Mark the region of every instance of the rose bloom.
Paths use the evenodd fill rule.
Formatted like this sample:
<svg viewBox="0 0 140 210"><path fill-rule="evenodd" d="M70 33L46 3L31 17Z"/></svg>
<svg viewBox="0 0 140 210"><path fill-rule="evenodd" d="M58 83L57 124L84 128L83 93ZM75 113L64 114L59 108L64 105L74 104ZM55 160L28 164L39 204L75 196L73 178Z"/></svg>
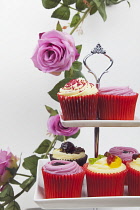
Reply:
<svg viewBox="0 0 140 210"><path fill-rule="evenodd" d="M72 64L79 56L79 55L75 46L74 40L72 36L64 32L62 32L55 30L53 30L49 32L40 33L39 36L38 44L32 58L31 58L36 68L37 68L41 71L46 73L50 73L56 75L58 75L63 71L69 70Z"/></svg>
<svg viewBox="0 0 140 210"><path fill-rule="evenodd" d="M13 176L7 168L16 168L16 169L18 168L17 164L18 158L11 153L9 149L6 151L4 151L0 150L0 186L1 186L8 182L10 178L14 177Z"/></svg>
<svg viewBox="0 0 140 210"><path fill-rule="evenodd" d="M60 116L58 115L54 115L56 116L52 116L49 118L47 123L48 129L49 132L55 135L58 135L71 136L78 132L79 128L75 127L64 127L60 121Z"/></svg>

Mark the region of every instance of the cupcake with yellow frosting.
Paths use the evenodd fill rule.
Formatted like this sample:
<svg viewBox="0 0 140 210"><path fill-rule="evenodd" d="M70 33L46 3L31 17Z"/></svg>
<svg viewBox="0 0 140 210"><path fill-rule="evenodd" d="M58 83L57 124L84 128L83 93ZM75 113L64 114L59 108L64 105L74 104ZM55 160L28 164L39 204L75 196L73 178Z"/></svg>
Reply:
<svg viewBox="0 0 140 210"><path fill-rule="evenodd" d="M59 100L62 112L63 118L65 120L95 120L97 116L97 111L98 93L98 89L91 83L90 83L83 78L79 78L77 79L73 79L62 88L61 87L57 95Z"/></svg>
<svg viewBox="0 0 140 210"><path fill-rule="evenodd" d="M60 160L75 161L79 164L78 165L82 166L86 163L87 159L87 154L86 156L84 148L78 147L75 146L72 142L66 141L61 144L60 148L56 149L54 149L50 155L50 160Z"/></svg>
<svg viewBox="0 0 140 210"><path fill-rule="evenodd" d="M111 155L110 153L106 153L107 157L105 156L100 155L96 158L90 158L88 164L84 164L85 172L86 172L87 188L88 195L89 197L112 196L122 196L124 191L124 182L127 170L125 164L123 164L121 159L117 156Z"/></svg>
<svg viewBox="0 0 140 210"><path fill-rule="evenodd" d="M128 162L126 163L128 170L128 194L131 196L140 196L140 152L139 154L135 154L131 157L134 159L130 162Z"/></svg>

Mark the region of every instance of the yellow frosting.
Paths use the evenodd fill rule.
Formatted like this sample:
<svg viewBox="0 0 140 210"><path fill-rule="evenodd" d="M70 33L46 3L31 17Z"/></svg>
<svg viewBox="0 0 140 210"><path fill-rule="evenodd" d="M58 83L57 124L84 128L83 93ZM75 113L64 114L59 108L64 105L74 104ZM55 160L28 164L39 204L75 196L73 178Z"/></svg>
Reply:
<svg viewBox="0 0 140 210"><path fill-rule="evenodd" d="M53 158L64 160L74 160L85 157L85 152L82 152L78 154L65 153L60 151L60 149L56 149L51 153L53 154Z"/></svg>
<svg viewBox="0 0 140 210"><path fill-rule="evenodd" d="M58 94L66 96L79 96L92 95L97 93L98 91L98 89L91 83L90 83L83 78L77 78L79 79L74 79L72 80L68 83L62 88L60 88L60 90Z"/></svg>
<svg viewBox="0 0 140 210"><path fill-rule="evenodd" d="M138 159L134 160L131 162L130 163L131 168L136 169L134 170L140 171L140 158L136 158Z"/></svg>
<svg viewBox="0 0 140 210"><path fill-rule="evenodd" d="M93 164L89 164L88 166L88 170L98 173L107 173L107 174L120 172L126 169L126 167L123 163L119 164L121 165L117 167L115 166L114 168L109 166L107 163L107 157L104 157L98 160Z"/></svg>

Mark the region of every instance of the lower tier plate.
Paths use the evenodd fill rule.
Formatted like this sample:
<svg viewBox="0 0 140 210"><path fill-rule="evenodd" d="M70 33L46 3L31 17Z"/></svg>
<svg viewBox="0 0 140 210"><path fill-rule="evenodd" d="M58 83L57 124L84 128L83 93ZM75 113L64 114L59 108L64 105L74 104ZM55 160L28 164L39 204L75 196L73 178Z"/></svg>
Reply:
<svg viewBox="0 0 140 210"><path fill-rule="evenodd" d="M113 207L139 207L140 205L140 196L128 196L127 193L127 187L125 186L124 192L124 196L101 197L85 197L87 196L86 187L86 180L84 180L82 192L82 197L80 198L65 198L49 199L45 199L44 195L44 191L43 178L41 172L41 170L42 166L49 160L44 159L40 159L38 162L37 175L37 179L34 197L34 201L37 203L40 208L45 209L65 209L80 208L84 208Z"/></svg>

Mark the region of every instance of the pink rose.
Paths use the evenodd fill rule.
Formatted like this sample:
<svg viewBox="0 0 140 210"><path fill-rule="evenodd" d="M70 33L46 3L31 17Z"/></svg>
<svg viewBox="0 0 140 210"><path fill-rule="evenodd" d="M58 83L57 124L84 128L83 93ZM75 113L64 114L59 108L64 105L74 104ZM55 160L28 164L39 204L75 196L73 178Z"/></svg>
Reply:
<svg viewBox="0 0 140 210"><path fill-rule="evenodd" d="M60 116L58 115L54 115L56 116L52 116L49 118L47 123L48 129L49 132L55 135L58 135L71 136L78 132L79 128L75 127L65 127L61 124L60 120Z"/></svg>
<svg viewBox="0 0 140 210"><path fill-rule="evenodd" d="M32 58L31 58L36 68L43 72L58 75L63 71L69 70L72 64L79 56L72 36L66 33L55 30L52 30L52 31L39 34L39 37L38 44Z"/></svg>
<svg viewBox="0 0 140 210"><path fill-rule="evenodd" d="M5 183L9 181L9 179L13 177L13 176L7 168L16 168L16 170L18 166L17 165L18 158L12 154L9 150L8 148L8 151L4 151L0 150L0 186L4 185Z"/></svg>

